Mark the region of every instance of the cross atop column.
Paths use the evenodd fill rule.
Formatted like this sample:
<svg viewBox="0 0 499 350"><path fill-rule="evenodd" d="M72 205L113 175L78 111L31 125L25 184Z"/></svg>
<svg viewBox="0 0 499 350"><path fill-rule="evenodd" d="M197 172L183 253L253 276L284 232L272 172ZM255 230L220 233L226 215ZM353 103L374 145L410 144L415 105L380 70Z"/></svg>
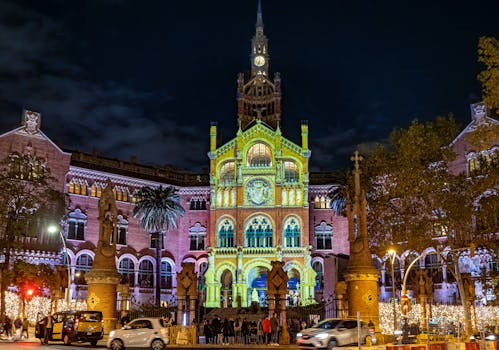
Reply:
<svg viewBox="0 0 499 350"><path fill-rule="evenodd" d="M350 160L355 162L355 170L359 170L359 162L363 160L363 159L362 155L361 157L358 150L355 150L354 155L355 156L350 157Z"/></svg>

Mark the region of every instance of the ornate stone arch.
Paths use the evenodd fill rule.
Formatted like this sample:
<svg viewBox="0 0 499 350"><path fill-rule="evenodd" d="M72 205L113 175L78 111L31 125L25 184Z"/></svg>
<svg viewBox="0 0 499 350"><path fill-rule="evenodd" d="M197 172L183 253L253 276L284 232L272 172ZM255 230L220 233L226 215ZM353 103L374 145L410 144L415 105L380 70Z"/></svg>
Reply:
<svg viewBox="0 0 499 350"><path fill-rule="evenodd" d="M272 268L270 261L255 259L257 260L252 260L248 262L243 266L242 273L245 279L246 278L247 278L249 273L251 269L258 267L264 267L268 269L270 271Z"/></svg>
<svg viewBox="0 0 499 350"><path fill-rule="evenodd" d="M218 266L215 271L215 281L220 282L222 275L225 270L229 270L232 274L233 278L235 278L236 274L237 267L234 263L230 262L224 262Z"/></svg>

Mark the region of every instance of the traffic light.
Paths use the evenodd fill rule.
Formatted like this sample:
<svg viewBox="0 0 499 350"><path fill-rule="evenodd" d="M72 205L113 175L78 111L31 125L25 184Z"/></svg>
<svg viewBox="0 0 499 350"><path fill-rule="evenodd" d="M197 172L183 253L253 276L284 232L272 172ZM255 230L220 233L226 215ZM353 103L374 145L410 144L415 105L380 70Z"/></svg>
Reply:
<svg viewBox="0 0 499 350"><path fill-rule="evenodd" d="M403 316L407 315L412 309L411 299L406 295L402 295L400 300L401 306L401 312Z"/></svg>
<svg viewBox="0 0 499 350"><path fill-rule="evenodd" d="M27 300L31 300L36 293L36 291L35 286L31 285L26 285L24 289L24 299Z"/></svg>

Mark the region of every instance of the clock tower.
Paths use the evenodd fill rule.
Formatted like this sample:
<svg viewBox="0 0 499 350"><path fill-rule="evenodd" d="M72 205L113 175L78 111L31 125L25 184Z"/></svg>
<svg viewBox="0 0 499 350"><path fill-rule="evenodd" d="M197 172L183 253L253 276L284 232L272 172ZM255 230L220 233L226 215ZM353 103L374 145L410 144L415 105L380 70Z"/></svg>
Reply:
<svg viewBox="0 0 499 350"><path fill-rule="evenodd" d="M267 277L272 270L273 262L278 261L287 275L287 292L303 305L314 302L316 279L316 273L312 266L309 211L309 160L311 153L308 147L308 124L304 120L301 125L302 143L298 145L284 136L279 126L281 112L280 107L280 76L276 74L273 81L269 80L268 44L263 32L262 10L259 2L257 12L256 33L252 40L251 70L247 75L239 74L237 95L239 128L234 138L222 145L217 145L217 125L212 123L210 130L210 219L208 254L208 268L205 273L206 285L206 295L205 306L209 308L228 307L247 307L254 303L265 305L267 294ZM276 301L276 310L280 310L285 304L284 298ZM273 278L273 283L283 286Z"/></svg>
<svg viewBox="0 0 499 350"><path fill-rule="evenodd" d="M250 56L251 72L248 76L243 73L239 74L237 83L238 119L239 127L244 130L253 125L256 120L262 121L268 126L275 130L279 127L281 112L281 81L279 73L275 73L273 81L269 77L269 57L268 40L264 34L264 28L261 1L259 0L257 12L257 19L255 27L255 34L251 41L251 54Z"/></svg>

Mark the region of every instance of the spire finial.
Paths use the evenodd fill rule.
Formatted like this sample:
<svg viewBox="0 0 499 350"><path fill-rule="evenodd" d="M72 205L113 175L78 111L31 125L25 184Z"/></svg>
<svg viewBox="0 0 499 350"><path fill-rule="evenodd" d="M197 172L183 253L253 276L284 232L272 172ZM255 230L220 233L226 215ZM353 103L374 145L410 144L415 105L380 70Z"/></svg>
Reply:
<svg viewBox="0 0 499 350"><path fill-rule="evenodd" d="M256 27L262 27L263 29L263 20L262 11L261 0L258 0L257 14L257 18Z"/></svg>

